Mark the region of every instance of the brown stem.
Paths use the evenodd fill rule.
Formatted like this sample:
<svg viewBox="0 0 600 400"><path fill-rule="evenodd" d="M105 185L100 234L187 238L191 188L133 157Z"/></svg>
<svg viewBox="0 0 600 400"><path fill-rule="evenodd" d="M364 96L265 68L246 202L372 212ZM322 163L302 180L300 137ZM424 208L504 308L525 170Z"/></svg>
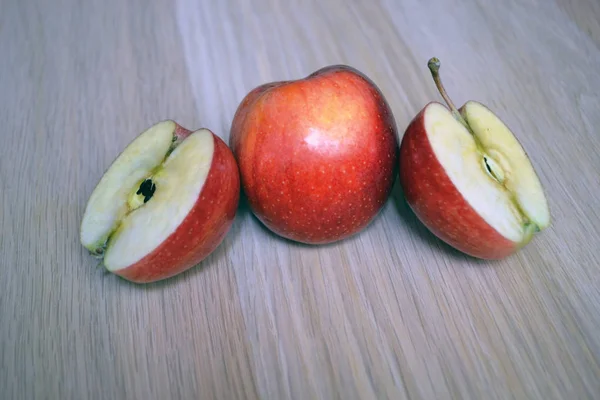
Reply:
<svg viewBox="0 0 600 400"><path fill-rule="evenodd" d="M439 59L433 56L428 62L428 67L430 71L437 88L442 97L447 104L456 120L457 120L463 125L470 131L471 130L466 121L459 112L450 98L447 93L442 83L440 78L439 71L441 64Z"/></svg>

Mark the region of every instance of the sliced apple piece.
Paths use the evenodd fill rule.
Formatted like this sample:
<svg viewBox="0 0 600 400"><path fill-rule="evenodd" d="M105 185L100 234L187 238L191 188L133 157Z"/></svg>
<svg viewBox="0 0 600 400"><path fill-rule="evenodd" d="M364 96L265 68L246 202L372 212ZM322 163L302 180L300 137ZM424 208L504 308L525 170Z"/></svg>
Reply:
<svg viewBox="0 0 600 400"><path fill-rule="evenodd" d="M408 203L417 216L435 235L460 251L478 258L495 259L510 255L527 244L535 233L550 226L550 214L543 188L527 155L513 133L489 109L477 102L468 102L458 111L445 92L438 74L439 60L433 58L429 64L435 82L448 107L436 102L428 103L407 127L400 146L400 180Z"/></svg>
<svg viewBox="0 0 600 400"><path fill-rule="evenodd" d="M81 228L81 243L96 257L103 258L103 263L107 270L134 282L150 282L170 277L190 268L201 261L219 245L229 229L235 215L239 199L239 177L237 165L230 150L223 141L206 128L192 133L171 121L165 121L155 125L138 136L117 158L104 175L90 197L83 218Z"/></svg>

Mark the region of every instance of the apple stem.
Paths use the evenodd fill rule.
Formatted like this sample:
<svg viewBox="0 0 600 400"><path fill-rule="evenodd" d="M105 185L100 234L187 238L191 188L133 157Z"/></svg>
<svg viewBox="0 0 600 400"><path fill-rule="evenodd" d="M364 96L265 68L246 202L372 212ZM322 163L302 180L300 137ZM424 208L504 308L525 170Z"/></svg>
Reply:
<svg viewBox="0 0 600 400"><path fill-rule="evenodd" d="M448 95L442 83L440 78L439 71L441 64L440 60L436 57L432 57L428 62L428 67L430 71L437 88L442 97L447 104L456 120L464 126L472 133L471 129L466 121L461 115Z"/></svg>

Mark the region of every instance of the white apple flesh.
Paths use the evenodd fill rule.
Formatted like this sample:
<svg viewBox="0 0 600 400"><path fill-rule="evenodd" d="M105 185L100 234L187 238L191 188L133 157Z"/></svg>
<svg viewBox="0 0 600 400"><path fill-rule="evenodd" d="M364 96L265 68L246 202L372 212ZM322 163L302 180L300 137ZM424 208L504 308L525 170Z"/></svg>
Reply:
<svg viewBox="0 0 600 400"><path fill-rule="evenodd" d="M460 251L479 258L494 259L508 256L529 243L534 233L548 227L550 223L550 213L541 183L525 151L514 135L502 121L486 107L477 102L469 101L458 111L447 97L435 69L434 75L440 91L449 105L450 109L437 102L430 103L415 117L407 129L401 144L400 159L400 181L409 204L417 216L435 235Z"/></svg>
<svg viewBox="0 0 600 400"><path fill-rule="evenodd" d="M95 256L103 259L103 263L107 270L133 282L151 282L171 277L190 268L204 259L220 244L229 229L235 215L239 199L239 178L237 165L228 147L207 128L192 132L182 128L172 121L165 121L157 124L142 133L122 152L105 173L90 197L81 224L81 243Z"/></svg>

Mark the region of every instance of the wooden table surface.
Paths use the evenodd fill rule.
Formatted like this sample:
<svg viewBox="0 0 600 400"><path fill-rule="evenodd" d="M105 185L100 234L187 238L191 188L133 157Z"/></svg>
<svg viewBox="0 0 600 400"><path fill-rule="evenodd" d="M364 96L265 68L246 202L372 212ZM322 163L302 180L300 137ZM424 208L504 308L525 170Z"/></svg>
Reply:
<svg viewBox="0 0 600 400"><path fill-rule="evenodd" d="M2 145L0 149L0 398L5 399L478 399L600 399L600 153L600 4L595 0L561 1L421 0L321 1L286 2L281 0L35 1L4 0L0 8L0 117ZM458 104L473 98L489 105L512 127L526 148L547 191L554 224L521 252L500 262L478 262L451 249L428 232L408 209L397 185L383 212L364 232L338 244L315 247L295 245L269 234L242 203L237 219L222 245L204 263L173 279L148 286L133 285L103 271L79 244L79 226L87 198L112 159L142 130L161 119L173 119L190 128L207 127L226 140L234 111L245 94L253 87L272 80L300 78L327 64L345 63L360 69L380 86L393 110L401 135L411 118L430 100L440 100L425 64L431 55L441 58L444 83Z"/></svg>

